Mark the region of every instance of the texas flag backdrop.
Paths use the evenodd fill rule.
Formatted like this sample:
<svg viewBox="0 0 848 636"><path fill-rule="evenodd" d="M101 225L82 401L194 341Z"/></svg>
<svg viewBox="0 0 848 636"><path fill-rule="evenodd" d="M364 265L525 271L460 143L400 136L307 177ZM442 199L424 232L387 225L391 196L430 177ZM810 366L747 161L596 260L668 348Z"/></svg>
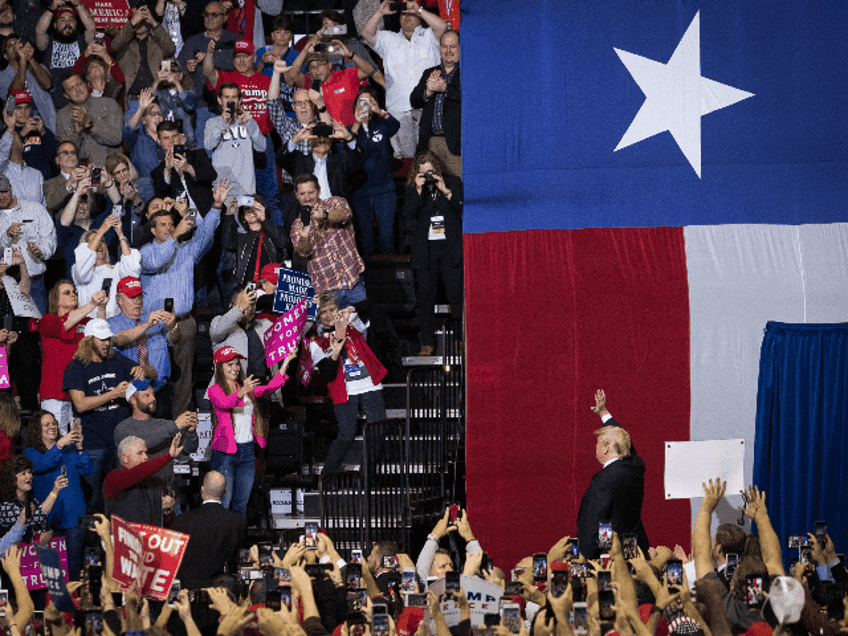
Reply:
<svg viewBox="0 0 848 636"><path fill-rule="evenodd" d="M648 468L643 519L652 543L690 548L691 519L701 501L664 500L664 441L746 438L745 480L752 476L759 350L766 321L838 323L848 321L848 232L845 198L848 186L848 40L848 5L839 2L642 0L499 0L468 0L462 4L463 134L467 331L467 490L469 518L476 535L504 570L532 552L545 551L562 535L574 535L581 497L595 471L593 393L603 387L615 418L629 430ZM734 523L740 516L728 506L718 516Z"/></svg>

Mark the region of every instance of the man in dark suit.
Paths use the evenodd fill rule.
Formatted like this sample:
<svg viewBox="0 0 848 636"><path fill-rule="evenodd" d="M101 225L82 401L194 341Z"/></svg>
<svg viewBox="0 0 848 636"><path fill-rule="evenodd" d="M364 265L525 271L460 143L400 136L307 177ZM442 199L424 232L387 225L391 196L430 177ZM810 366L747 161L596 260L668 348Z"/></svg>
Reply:
<svg viewBox="0 0 848 636"><path fill-rule="evenodd" d="M420 153L430 150L446 163L450 173L462 178L461 146L461 99L459 34L454 31L445 31L440 40L440 52L442 63L438 66L425 70L418 84L410 95L410 102L413 108L423 109L419 125L419 137L416 152Z"/></svg>
<svg viewBox="0 0 848 636"><path fill-rule="evenodd" d="M195 208L203 217L209 212L213 201L212 182L217 178L217 174L205 150L189 150L183 145L185 137L179 132L176 122L170 121L163 121L156 127L160 145L165 152L165 159L151 173L155 197L170 197L175 199L188 196L189 208Z"/></svg>
<svg viewBox="0 0 848 636"><path fill-rule="evenodd" d="M321 195L323 199L333 196L338 196L349 200L351 192L361 186L368 179L363 170L364 160L362 153L350 148L349 144L355 142L355 137L344 127L337 125L332 137L309 137L310 154L305 154L296 149L290 153L285 145L278 154L277 161L279 165L292 175L311 174L317 177L321 186ZM309 128L303 128L304 134L309 134ZM301 133L292 138L293 142ZM340 139L345 143L337 143ZM328 185L330 191L325 191Z"/></svg>
<svg viewBox="0 0 848 636"><path fill-rule="evenodd" d="M629 435L612 417L607 409L604 390L598 390L595 395L596 405L592 410L602 418L604 426L597 430L596 457L603 468L593 476L591 483L583 497L578 517L578 535L580 552L588 559L597 559L602 552L600 548L598 527L601 522L611 523L613 529L621 538L626 534L636 534L639 547L647 554L649 542L641 520L641 509L643 500L645 465L632 446Z"/></svg>
<svg viewBox="0 0 848 636"><path fill-rule="evenodd" d="M202 505L197 509L181 514L174 519L170 529L191 535L178 574L178 578L184 588L195 589L211 586L213 577L222 573L225 562L234 555L244 536L245 522L240 515L225 508L221 502L226 489L226 480L220 472L210 471L205 476L201 489Z"/></svg>

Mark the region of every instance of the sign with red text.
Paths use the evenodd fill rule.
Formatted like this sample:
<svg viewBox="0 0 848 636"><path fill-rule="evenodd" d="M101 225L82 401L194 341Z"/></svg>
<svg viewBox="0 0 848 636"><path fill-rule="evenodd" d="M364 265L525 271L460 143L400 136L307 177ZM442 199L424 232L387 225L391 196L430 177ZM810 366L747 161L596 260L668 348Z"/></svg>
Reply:
<svg viewBox="0 0 848 636"><path fill-rule="evenodd" d="M20 569L21 575L29 590L39 590L47 587L47 583L44 579L36 548L40 542L36 541L31 543L23 543L18 545L21 550L21 565ZM58 551L63 577L66 583L69 579L68 574L68 565L65 537L58 537L53 539L46 545Z"/></svg>
<svg viewBox="0 0 848 636"><path fill-rule="evenodd" d="M97 29L119 28L123 26L129 18L130 14L130 9L127 0L82 0L82 3L90 13Z"/></svg>
<svg viewBox="0 0 848 636"><path fill-rule="evenodd" d="M189 539L188 535L151 525L130 523L113 514L112 520L114 552L113 569L113 578L123 588L137 587L141 595L161 600L166 600L172 583L178 572Z"/></svg>
<svg viewBox="0 0 848 636"><path fill-rule="evenodd" d="M8 366L8 358L6 346L2 345L0 348L0 389L10 388L10 384Z"/></svg>
<svg viewBox="0 0 848 636"><path fill-rule="evenodd" d="M307 317L306 299L302 299L298 304L277 319L266 331L263 337L263 341L266 357L266 361L269 367L284 360L297 345L305 324Z"/></svg>

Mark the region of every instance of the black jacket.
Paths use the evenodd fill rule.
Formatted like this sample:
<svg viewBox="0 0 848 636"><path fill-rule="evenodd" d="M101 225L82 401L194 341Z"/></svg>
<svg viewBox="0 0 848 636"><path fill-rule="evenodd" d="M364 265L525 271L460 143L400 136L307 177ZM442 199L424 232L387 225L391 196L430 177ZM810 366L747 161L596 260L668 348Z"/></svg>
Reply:
<svg viewBox="0 0 848 636"><path fill-rule="evenodd" d="M455 155L461 155L461 92L460 75L461 69L457 68L448 85L446 91L443 114L443 125L445 140L449 151ZM428 150L436 99L434 94L425 102L426 83L433 71L440 70L442 66L437 66L425 70L418 84L410 96L410 102L413 108L422 108L422 114L419 125L419 138L416 152L420 153Z"/></svg>
<svg viewBox="0 0 848 636"><path fill-rule="evenodd" d="M462 230L463 187L461 179L452 175L444 175L445 186L453 193L449 201L442 193L437 191L435 200L428 200L426 196L419 195L414 185L406 187L404 217L414 220L414 229L411 240L413 269L426 269L428 264L428 236L431 216L441 214L444 218L446 240L451 259L451 267L460 267L463 261Z"/></svg>
<svg viewBox="0 0 848 636"><path fill-rule="evenodd" d="M194 168L196 176L185 175L186 184L188 188L188 193L195 204L199 213L204 217L211 208L213 201L212 183L218 176L205 150L189 150L185 151L189 164ZM171 169L170 184L166 184L164 176L165 166L164 161L151 171L155 197L171 197L175 199L184 191L182 181L175 169Z"/></svg>
<svg viewBox="0 0 848 636"><path fill-rule="evenodd" d="M172 523L170 529L191 535L178 574L179 580L185 588L196 589L210 585L212 578L223 571L224 564L236 551L243 538L245 530L245 523L238 514L227 509L220 503L209 502L203 504L198 508L177 516Z"/></svg>
<svg viewBox="0 0 848 636"><path fill-rule="evenodd" d="M361 187L367 180L367 175L364 171L364 158L361 152L349 150L345 144L335 144L327 158L327 177L330 187L331 193L321 193L323 199L329 196L338 196L349 200L350 193ZM314 174L315 160L311 153L307 155L297 150L288 153L285 144L277 156L277 163L295 178L302 174Z"/></svg>
<svg viewBox="0 0 848 636"><path fill-rule="evenodd" d="M579 546L580 552L588 559L596 559L600 554L598 538L598 523L603 522L610 522L614 531L621 537L625 534L632 533L637 535L639 546L646 555L649 545L647 536L641 520L641 511L644 494L645 464L632 445L629 457L619 459L596 473L583 497L577 521ZM606 426L619 426L613 418L607 421Z"/></svg>
<svg viewBox="0 0 848 636"><path fill-rule="evenodd" d="M260 232L248 231L244 233L238 231L238 225L235 219L235 215L224 215L221 222L222 249L236 253L235 275L232 282L238 287L253 279L257 247L259 240ZM263 266L270 263L280 263L287 258L287 242L281 228L267 221L263 224L264 234L260 259L260 271Z"/></svg>

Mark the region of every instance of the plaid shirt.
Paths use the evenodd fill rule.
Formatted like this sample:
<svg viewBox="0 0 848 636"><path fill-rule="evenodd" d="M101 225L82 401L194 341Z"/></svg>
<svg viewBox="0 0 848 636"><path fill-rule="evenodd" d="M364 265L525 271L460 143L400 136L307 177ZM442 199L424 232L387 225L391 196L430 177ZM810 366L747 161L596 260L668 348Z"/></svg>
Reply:
<svg viewBox="0 0 848 636"><path fill-rule="evenodd" d="M436 135L444 135L443 122L444 103L447 90L435 94L434 113L431 128L432 133ZM459 68L458 62L450 73L445 73L444 64L440 65L442 76L448 85Z"/></svg>
<svg viewBox="0 0 848 636"><path fill-rule="evenodd" d="M268 113L274 127L282 139L283 144L288 148L289 152L296 150L308 155L312 152L310 147L308 138L302 140L296 144L291 144L291 138L303 127L299 121L288 116L285 112L279 99L267 99ZM292 176L282 169L281 174L283 182L288 183L293 183ZM316 117L313 121L317 121Z"/></svg>
<svg viewBox="0 0 848 636"><path fill-rule="evenodd" d="M298 235L304 226L299 218L294 221L291 230L291 240L300 255L308 259L307 268L316 292L326 290L349 289L353 288L364 269L364 264L356 248L354 230L351 220L352 212L343 223L319 229L313 225L310 237L311 251L300 251ZM342 201L346 207L346 202L339 197L333 197L318 203L328 212Z"/></svg>

